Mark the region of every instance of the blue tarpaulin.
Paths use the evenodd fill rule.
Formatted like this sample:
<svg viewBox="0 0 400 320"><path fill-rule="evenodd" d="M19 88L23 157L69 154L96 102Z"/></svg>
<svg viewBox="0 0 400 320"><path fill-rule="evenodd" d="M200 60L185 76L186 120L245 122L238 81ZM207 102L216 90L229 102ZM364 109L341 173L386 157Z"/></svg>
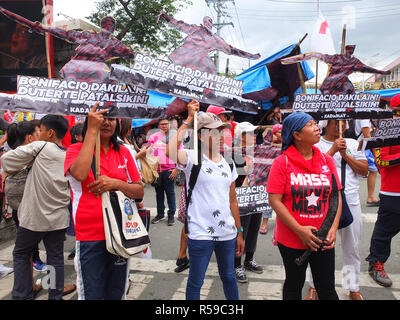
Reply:
<svg viewBox="0 0 400 320"><path fill-rule="evenodd" d="M381 94L379 95L383 98L391 98L394 96L398 94L400 94L400 88L396 88L398 89L391 89L379 90L363 91L359 91L362 92L366 93L370 93Z"/></svg>
<svg viewBox="0 0 400 320"><path fill-rule="evenodd" d="M290 65L281 65L279 60L282 58L294 53L297 45L293 44L254 65L237 76L236 79L243 81L243 88L245 96L258 102L263 109L269 109L272 105L272 100L278 98L279 102L282 103L289 101L289 95L294 95L300 90L297 66L296 64ZM315 76L307 62L301 62L301 66L304 74L304 82L311 79Z"/></svg>

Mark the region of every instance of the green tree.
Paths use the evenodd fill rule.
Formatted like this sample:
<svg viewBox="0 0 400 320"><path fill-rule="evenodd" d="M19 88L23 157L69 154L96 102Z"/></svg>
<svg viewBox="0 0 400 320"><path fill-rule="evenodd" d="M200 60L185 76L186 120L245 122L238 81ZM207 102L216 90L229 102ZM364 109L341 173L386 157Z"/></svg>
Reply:
<svg viewBox="0 0 400 320"><path fill-rule="evenodd" d="M147 51L149 54L156 55L168 54L174 50L182 39L181 33L169 27L162 21L157 21L157 16L161 11L169 15L174 15L184 7L192 4L190 0L102 0L97 2L95 12L86 18L97 25L99 25L102 18L106 16L111 16L115 18L117 24L115 33L116 38L128 45L132 45L137 50Z"/></svg>

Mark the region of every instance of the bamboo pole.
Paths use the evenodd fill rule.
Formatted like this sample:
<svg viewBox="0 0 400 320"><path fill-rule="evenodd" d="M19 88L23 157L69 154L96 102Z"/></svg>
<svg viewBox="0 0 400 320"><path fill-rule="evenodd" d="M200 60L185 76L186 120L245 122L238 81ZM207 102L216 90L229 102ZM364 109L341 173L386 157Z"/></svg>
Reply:
<svg viewBox="0 0 400 320"><path fill-rule="evenodd" d="M303 94L307 93L306 92L306 88L303 76L303 72L301 67L301 63L299 62L298 61L297 66L298 72ZM300 45L308 35L308 33L307 32L299 42L297 45L300 49Z"/></svg>
<svg viewBox="0 0 400 320"><path fill-rule="evenodd" d="M97 133L96 139L95 152L96 152L95 157L95 163L96 171L95 180L98 180L100 176L100 128ZM99 198L99 196L97 193L97 198Z"/></svg>
<svg viewBox="0 0 400 320"><path fill-rule="evenodd" d="M341 54L343 55L345 54L346 38L346 24L343 25L342 35L341 50ZM344 120L339 120L339 134L340 138L343 138L342 121Z"/></svg>

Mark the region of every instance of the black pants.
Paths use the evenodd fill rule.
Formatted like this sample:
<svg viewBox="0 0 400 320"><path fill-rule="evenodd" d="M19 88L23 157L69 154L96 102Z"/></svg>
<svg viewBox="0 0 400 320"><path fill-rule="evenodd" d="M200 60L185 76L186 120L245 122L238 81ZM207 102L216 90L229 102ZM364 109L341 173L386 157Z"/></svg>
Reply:
<svg viewBox="0 0 400 320"><path fill-rule="evenodd" d="M39 244L37 244L37 245L34 249L32 254L32 258L33 262L40 260L39 251ZM12 212L12 217L15 223L17 230L19 226L18 214L17 216L17 210L13 209Z"/></svg>
<svg viewBox="0 0 400 320"><path fill-rule="evenodd" d="M245 260L248 261L252 260L257 246L257 241L262 218L262 212L244 216L240 216L241 225L243 228L243 237L245 244ZM235 257L235 268L241 266L241 257Z"/></svg>
<svg viewBox="0 0 400 320"><path fill-rule="evenodd" d="M309 262L315 286L320 300L337 300L339 299L335 289L335 253L334 248L330 250L314 252L310 255ZM282 256L285 269L286 276L283 288L283 300L302 300L302 291L306 277L307 263L302 266L297 266L295 263L295 259L302 255L305 250L289 248L278 243L278 247Z"/></svg>
<svg viewBox="0 0 400 320"><path fill-rule="evenodd" d="M14 284L11 297L15 300L29 300L33 299L32 275L30 267L30 258L35 248L42 239L46 248L47 260L47 264L49 271L48 277L49 291L49 300L61 300L64 286L64 257L63 252L64 244L64 240L66 229L46 232L35 232L19 226L17 233L15 246L13 251L14 269Z"/></svg>
<svg viewBox="0 0 400 320"><path fill-rule="evenodd" d="M391 248L391 239L400 232L400 197L394 196L389 196L380 194L380 202L377 219L376 221L371 239L370 248L370 253L366 260L371 263L374 263L378 261L385 263L390 256Z"/></svg>

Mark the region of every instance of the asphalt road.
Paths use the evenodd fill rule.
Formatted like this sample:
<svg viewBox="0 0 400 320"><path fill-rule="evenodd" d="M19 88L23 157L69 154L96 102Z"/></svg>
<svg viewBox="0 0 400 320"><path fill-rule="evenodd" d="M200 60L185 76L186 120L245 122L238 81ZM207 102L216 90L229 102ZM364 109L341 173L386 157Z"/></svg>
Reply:
<svg viewBox="0 0 400 320"><path fill-rule="evenodd" d="M127 298L138 300L169 300L184 299L188 270L178 274L174 270L179 248L180 235L182 224L176 220L175 226L168 226L165 219L157 224L152 224L150 228L151 247L153 260L133 258L130 266L133 285ZM380 287L369 276L367 272L368 264L365 260L369 251L369 244L376 217L377 207L366 207L366 179L361 179L360 195L363 217L363 228L360 248L361 262L361 278L360 283L363 296L369 300L393 300L400 299L400 240L398 236L393 239L391 257L384 267L393 280L393 286L389 288ZM255 254L256 261L265 268L264 273L260 275L247 272L249 283L239 284L240 299L275 300L280 300L284 274L281 257L277 248L271 242L275 220L274 215L269 224L269 232L265 235L259 235L257 250ZM224 299L222 284L219 278L215 257L213 254L201 293L203 299ZM336 288L340 298L347 299L347 292L341 288L341 272L342 266L340 237L338 236L336 248ZM0 242L0 262L8 266L12 266L12 257L13 241ZM9 299L13 281L12 274L0 280L0 299ZM150 208L154 217L156 204L154 187L146 186L145 191L144 204L146 208ZM73 265L73 261L65 259L65 283L75 282L76 276ZM65 245L65 258L75 244L75 239L68 236ZM47 293L44 289L36 299L47 299ZM45 252L42 243L40 246L42 258L45 262ZM73 293L64 298L68 299L77 299L77 294ZM42 278L43 274L35 272L35 279ZM178 202L179 188L176 188L177 206ZM308 287L307 283L304 287L304 295ZM380 188L379 181L376 190Z"/></svg>

